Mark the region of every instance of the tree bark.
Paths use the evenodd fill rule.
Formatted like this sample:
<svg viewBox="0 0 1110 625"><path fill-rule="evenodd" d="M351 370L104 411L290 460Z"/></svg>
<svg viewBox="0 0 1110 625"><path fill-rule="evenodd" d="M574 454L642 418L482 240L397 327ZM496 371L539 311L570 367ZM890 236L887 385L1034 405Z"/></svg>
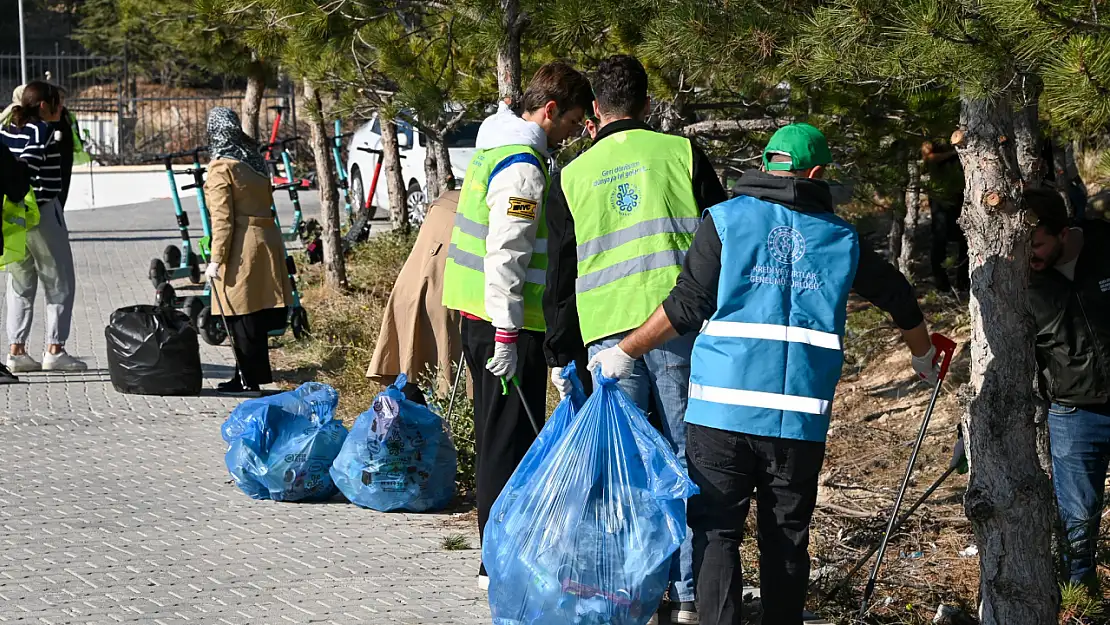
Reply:
<svg viewBox="0 0 1110 625"><path fill-rule="evenodd" d="M1034 332L1027 310L1029 234L1021 209L1020 175L1013 142L998 139L1013 136L1013 111L1005 97L990 102L965 93L961 99L961 128L956 143L965 172L967 203L960 222L968 238L972 284L970 306L972 333L970 383L975 394L964 415L971 471L964 509L972 524L980 554L980 617L983 625L1041 625L1055 622L1059 602L1052 560L1052 495L1048 479L1040 468L1037 454L1033 378L1036 366L1033 352Z"/></svg>
<svg viewBox="0 0 1110 625"><path fill-rule="evenodd" d="M451 161L450 153L446 142L443 137L439 137L434 143L437 154L436 161L440 180L441 192L444 192L455 189L457 183Z"/></svg>
<svg viewBox="0 0 1110 625"><path fill-rule="evenodd" d="M399 145L397 139L397 127L396 123L391 115L381 115L381 122L383 161L383 175L378 184L385 183L390 204L390 220L393 228L407 229L409 224L408 208L406 202L406 189L401 169Z"/></svg>
<svg viewBox="0 0 1110 625"><path fill-rule="evenodd" d="M266 85L266 81L268 72L265 63L252 54L252 59L247 69L247 86L242 105L241 125L244 133L255 140L259 140L259 118Z"/></svg>
<svg viewBox="0 0 1110 625"><path fill-rule="evenodd" d="M921 166L916 154L911 154L907 164L908 180L905 192L905 201L906 207L901 235L901 243L897 260L898 269L912 282L912 263L915 251L915 242L917 233L921 202Z"/></svg>
<svg viewBox="0 0 1110 625"><path fill-rule="evenodd" d="M434 140L431 135L425 133L426 143L426 147L424 164L426 183L425 187L426 191L426 201L430 203L439 197L442 193L440 176L437 164L437 153L434 146Z"/></svg>
<svg viewBox="0 0 1110 625"><path fill-rule="evenodd" d="M337 179L328 138L327 126L324 120L322 100L312 81L306 78L304 82L304 93L308 108L312 148L317 175L317 182L320 202L325 283L332 288L344 289L347 285L347 279L341 233L341 222L336 181Z"/></svg>
<svg viewBox="0 0 1110 625"><path fill-rule="evenodd" d="M497 72L499 99L508 100L510 107L515 107L522 95L521 84L522 80L521 35L527 23L527 17L521 11L519 0L501 0L503 36L498 48L497 65Z"/></svg>
<svg viewBox="0 0 1110 625"><path fill-rule="evenodd" d="M1025 81L1025 86L1022 93L1023 105L1019 108L1014 120L1014 135L1016 143L1017 158L1022 178L1026 188L1038 188L1043 184L1047 171L1047 164L1043 158L1042 143L1040 135L1039 114L1039 97L1043 87L1039 79L1028 77Z"/></svg>

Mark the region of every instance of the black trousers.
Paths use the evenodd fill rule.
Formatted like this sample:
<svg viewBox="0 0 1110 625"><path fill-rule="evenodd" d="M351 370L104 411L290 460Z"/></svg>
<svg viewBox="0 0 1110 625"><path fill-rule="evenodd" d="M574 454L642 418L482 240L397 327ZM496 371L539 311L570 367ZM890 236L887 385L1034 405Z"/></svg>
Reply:
<svg viewBox="0 0 1110 625"><path fill-rule="evenodd" d="M701 491L688 501L688 523L693 535L693 560L698 610L702 625L740 625L743 599L743 582L739 549L753 492L757 502L758 542L760 553L760 583L764 623L779 625L801 625L809 578L809 527L817 496L818 478L823 463L825 444L821 443L755 436L688 424L686 448L690 475Z"/></svg>
<svg viewBox="0 0 1110 625"><path fill-rule="evenodd" d="M474 381L474 416L476 479L479 534L483 536L490 509L536 437L519 395L510 383L508 395L503 394L501 380L486 370L486 362L493 356L495 329L489 322L462 318L463 354ZM541 428L545 418L548 371L543 351L543 333L521 330L517 339L518 371L524 395Z"/></svg>
<svg viewBox="0 0 1110 625"><path fill-rule="evenodd" d="M271 383L273 379L268 349L268 333L285 325L288 311L284 308L274 308L243 315L225 316L224 320L229 333L234 340L234 349L237 363L236 376L242 372L245 383L249 386L254 386Z"/></svg>

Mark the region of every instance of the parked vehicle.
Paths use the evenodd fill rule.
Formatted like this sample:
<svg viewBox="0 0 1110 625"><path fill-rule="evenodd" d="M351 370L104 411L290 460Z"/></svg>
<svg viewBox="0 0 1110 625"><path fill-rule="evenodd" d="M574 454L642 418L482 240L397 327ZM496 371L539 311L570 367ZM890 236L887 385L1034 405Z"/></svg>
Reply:
<svg viewBox="0 0 1110 625"><path fill-rule="evenodd" d="M401 169L407 192L406 197L410 217L414 223L421 223L424 219L427 200L424 161L428 145L425 135L406 122L398 119L398 141L402 158ZM375 115L371 121L356 131L348 146L348 173L351 189L351 196L359 202L367 201L367 196L376 163L374 154L359 148L381 150L381 132L380 119ZM461 184L466 169L475 150L475 144L480 122L463 122L447 135L447 145L453 171L457 184ZM380 208L389 206L386 185L379 183L371 200L373 206Z"/></svg>

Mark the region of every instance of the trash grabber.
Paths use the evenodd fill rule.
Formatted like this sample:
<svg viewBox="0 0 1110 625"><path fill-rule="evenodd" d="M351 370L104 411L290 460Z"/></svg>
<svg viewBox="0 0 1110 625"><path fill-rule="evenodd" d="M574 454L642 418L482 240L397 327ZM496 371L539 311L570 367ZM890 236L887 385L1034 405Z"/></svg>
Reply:
<svg viewBox="0 0 1110 625"><path fill-rule="evenodd" d="M455 379L451 388L448 409L446 415L446 421L449 425L451 423L457 390L460 383L465 364L464 356L460 353Z"/></svg>
<svg viewBox="0 0 1110 625"><path fill-rule="evenodd" d="M541 429L536 418L530 409L521 387L519 379L517 376L513 376L512 383L516 390L523 407L536 434L538 437Z"/></svg>
<svg viewBox="0 0 1110 625"><path fill-rule="evenodd" d="M219 288L211 288L213 300L215 301L232 347L234 359L236 363L236 369L240 382L244 389L248 388L243 370L238 358L238 351L235 344L234 334L228 326L225 313L219 295ZM222 280L214 279L219 280L222 286Z"/></svg>
<svg viewBox="0 0 1110 625"><path fill-rule="evenodd" d="M898 520L891 529L891 533L898 530L928 498L932 493L936 491L951 474L961 470L965 457L962 435L957 438L956 446L948 469L935 480L930 486ZM853 567L840 582L835 585L825 596L831 596L849 583L851 579L879 549L880 544L875 543L864 556L859 559Z"/></svg>
<svg viewBox="0 0 1110 625"><path fill-rule="evenodd" d="M509 386L510 382L516 389L519 398L536 435L538 436L541 429L534 415L529 407L520 384L519 378L516 374L510 377L501 377L500 379L502 386L502 395L509 395Z"/></svg>
<svg viewBox="0 0 1110 625"><path fill-rule="evenodd" d="M862 598L859 618L865 616L870 599L874 592L877 577L887 545L896 523L898 515L916 460L924 439L943 382L945 378L956 347L956 342L935 332L931 337L931 341L936 350L936 357L941 363L934 389L917 438L915 443L886 528L878 549L878 554L874 563Z"/></svg>

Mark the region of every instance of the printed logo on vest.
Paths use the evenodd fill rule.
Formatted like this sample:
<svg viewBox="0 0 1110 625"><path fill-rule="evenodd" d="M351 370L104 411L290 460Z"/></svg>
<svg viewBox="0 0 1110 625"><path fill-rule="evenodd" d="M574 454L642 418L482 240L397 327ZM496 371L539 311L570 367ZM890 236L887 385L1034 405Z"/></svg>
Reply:
<svg viewBox="0 0 1110 625"><path fill-rule="evenodd" d="M611 194L611 204L621 215L630 214L639 205L639 190L633 183L621 183Z"/></svg>
<svg viewBox="0 0 1110 625"><path fill-rule="evenodd" d="M798 261L804 256L806 249L806 240L797 230L789 227L781 226L771 230L767 242L768 248L773 258L782 264L792 264Z"/></svg>
<svg viewBox="0 0 1110 625"><path fill-rule="evenodd" d="M1100 291L1105 292L1110 291L1110 278L1104 279L1099 282Z"/></svg>
<svg viewBox="0 0 1110 625"><path fill-rule="evenodd" d="M532 221L536 220L537 201L529 199L514 197L509 197L509 207L507 211L508 216L526 219Z"/></svg>

